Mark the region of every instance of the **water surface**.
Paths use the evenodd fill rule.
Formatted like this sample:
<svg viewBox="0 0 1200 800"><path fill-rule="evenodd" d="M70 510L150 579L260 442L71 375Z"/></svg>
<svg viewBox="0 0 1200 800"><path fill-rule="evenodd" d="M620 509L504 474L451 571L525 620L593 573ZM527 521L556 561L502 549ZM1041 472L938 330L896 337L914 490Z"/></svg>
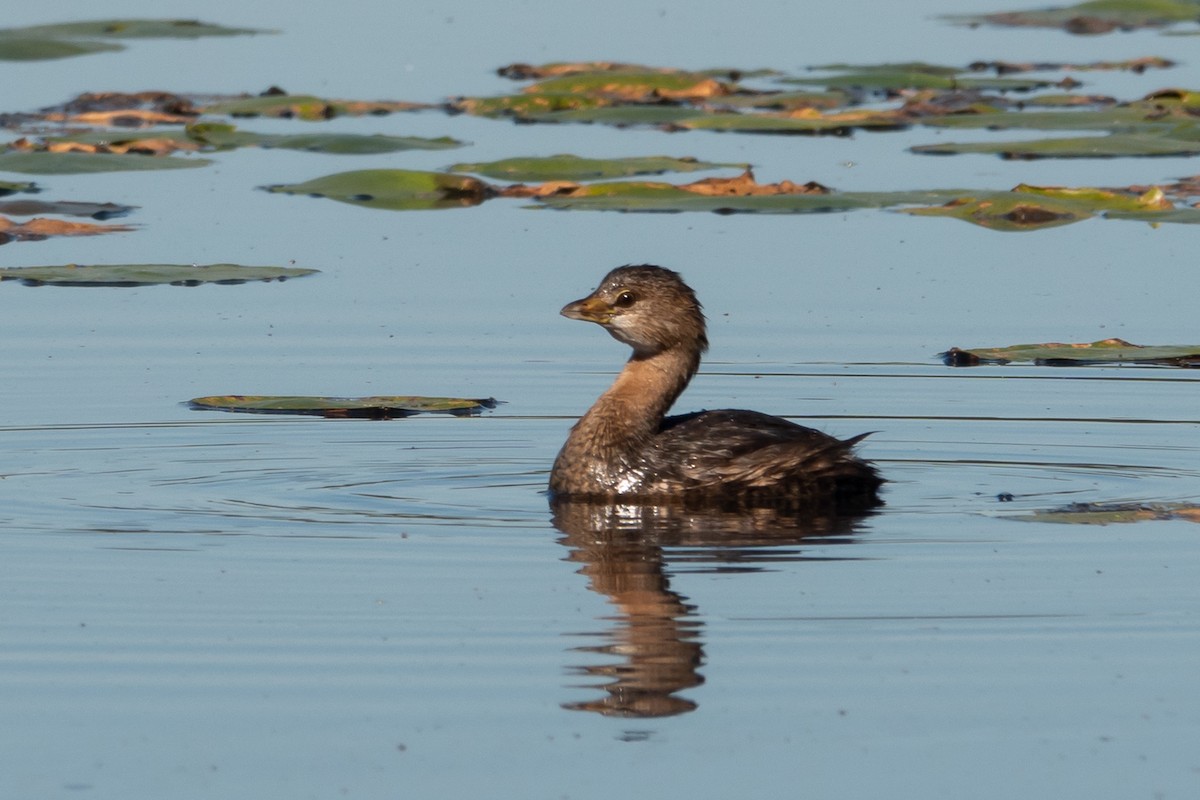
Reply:
<svg viewBox="0 0 1200 800"><path fill-rule="evenodd" d="M904 148L937 138L928 129L839 139L616 131L595 126L532 126L420 113L335 122L338 130L465 138L463 151L356 158L264 151L225 152L209 170L39 180L54 197L139 204L132 235L4 245L6 265L127 261L288 263L320 268L321 276L279 284L118 290L0 287L4 417L0 424L0 601L3 794L18 797L721 797L1191 797L1200 783L1195 679L1200 643L1197 527L1179 519L1100 527L1020 522L1015 517L1072 503L1172 503L1198 500L1196 374L1159 368L944 367L932 357L946 347L1119 337L1150 344L1193 342L1191 230L1099 220L1027 235L879 212L789 217L557 213L497 202L458 211L393 214L252 189L370 165L421 169L522 154L677 155L754 163L760 180L817 180L844 189L1156 182L1196 172L1186 159L1062 163L913 157ZM253 91L274 83L335 96L428 100L506 88L490 70L510 61L604 58L688 66L795 66L832 61L1023 59L1101 60L1160 54L1185 62L1170 74L1086 76L1121 97L1199 81L1186 40L1145 33L1108 37L946 28L930 14L994 9L983 1L947 8L925 2L880 14L876 3L749 5L670 3L608 10L582 25L572 7L513 6L305 8L285 18L247 5L211 4L204 17L223 24L281 28L279 36L191 43L137 42L126 52L61 62L5 65L10 110L48 105L87 89ZM842 436L875 430L862 449L889 477L885 508L859 520L801 520L549 507L542 487L569 424L609 382L625 353L601 331L556 316L614 265L654 262L683 271L706 305L714 348L680 409L735 406L782 414ZM479 418L420 417L389 422L239 416L188 411L181 400L220 393L492 395L506 403ZM176 4L128 2L105 8L113 16L195 15ZM14 10L13 25L60 21L33 7ZM298 123L254 121L253 129L295 132Z"/></svg>

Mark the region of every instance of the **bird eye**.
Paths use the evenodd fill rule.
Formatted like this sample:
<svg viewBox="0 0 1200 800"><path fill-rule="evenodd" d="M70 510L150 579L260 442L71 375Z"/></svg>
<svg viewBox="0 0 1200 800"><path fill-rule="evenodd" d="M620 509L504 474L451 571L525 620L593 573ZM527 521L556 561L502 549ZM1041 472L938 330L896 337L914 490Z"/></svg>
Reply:
<svg viewBox="0 0 1200 800"><path fill-rule="evenodd" d="M620 308L626 308L632 305L636 299L635 295L629 291L622 291L617 297L614 302L613 305Z"/></svg>

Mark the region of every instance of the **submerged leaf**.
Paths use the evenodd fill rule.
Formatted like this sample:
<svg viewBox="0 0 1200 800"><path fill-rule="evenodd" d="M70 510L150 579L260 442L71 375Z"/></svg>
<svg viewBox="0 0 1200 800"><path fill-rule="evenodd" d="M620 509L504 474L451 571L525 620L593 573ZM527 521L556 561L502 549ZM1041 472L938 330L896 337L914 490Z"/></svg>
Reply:
<svg viewBox="0 0 1200 800"><path fill-rule="evenodd" d="M1102 525L1174 519L1200 523L1200 505L1185 503L1074 503L1062 508L1036 511L1031 514L1010 516L1006 518L1022 521L1068 524L1081 524Z"/></svg>
<svg viewBox="0 0 1200 800"><path fill-rule="evenodd" d="M724 167L748 168L746 164L715 163L702 161L690 157L674 158L665 156L635 157L615 159L590 159L568 154L545 157L512 158L486 163L459 163L449 167L451 171L481 174L494 178L518 181L544 181L553 180L582 181L616 177L716 169Z"/></svg>
<svg viewBox="0 0 1200 800"><path fill-rule="evenodd" d="M976 366L986 364L1005 364L1017 362L1030 362L1037 365L1054 366L1078 366L1112 364L1131 364L1188 367L1200 367L1200 345L1145 346L1132 344L1116 337L1095 342L1067 344L1062 343L1024 344L1012 346L962 349L953 347L938 356L949 366Z"/></svg>
<svg viewBox="0 0 1200 800"><path fill-rule="evenodd" d="M378 396L353 398L294 396L256 396L231 395L195 398L187 402L194 410L215 410L248 413L311 415L335 418L358 418L385 419L406 417L421 413L445 413L461 416L479 413L483 410L495 408L498 402L493 398L479 399L409 396Z"/></svg>
<svg viewBox="0 0 1200 800"><path fill-rule="evenodd" d="M490 190L488 184L471 177L447 173L386 169L378 169L338 173L295 184L281 184L262 187L268 192L329 198L338 201L375 208L393 210L411 210L461 207L477 205L487 197Z"/></svg>
<svg viewBox="0 0 1200 800"><path fill-rule="evenodd" d="M141 264L137 265L70 265L12 268L0 268L0 280L19 280L27 285L131 287L164 284L194 286L207 283L238 284L253 281L269 281L300 277L317 273L315 269L287 267L245 266L230 264L192 265Z"/></svg>
<svg viewBox="0 0 1200 800"><path fill-rule="evenodd" d="M74 152L33 152L11 151L0 154L0 171L42 175L97 173L120 171L191 168L202 167L212 163L207 159L170 157L153 158L131 154L94 154Z"/></svg>

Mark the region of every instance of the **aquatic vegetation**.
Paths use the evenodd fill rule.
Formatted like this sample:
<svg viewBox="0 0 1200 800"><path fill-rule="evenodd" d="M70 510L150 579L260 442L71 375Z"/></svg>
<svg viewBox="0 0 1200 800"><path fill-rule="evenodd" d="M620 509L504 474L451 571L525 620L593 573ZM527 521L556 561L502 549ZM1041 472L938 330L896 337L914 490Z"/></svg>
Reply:
<svg viewBox="0 0 1200 800"><path fill-rule="evenodd" d="M1181 520L1191 522L1200 522L1200 506L1188 503L1169 503L1157 502L1135 503L1075 503L1059 508L1036 511L1030 514L1016 515L1005 518L1022 521L1067 524L1105 525L1161 520Z"/></svg>
<svg viewBox="0 0 1200 800"><path fill-rule="evenodd" d="M970 25L986 24L1019 27L1039 27L1060 28L1073 34L1100 34L1120 30L1127 31L1142 28L1160 28L1183 22L1194 22L1200 12L1200 5L1193 0L1090 0L1074 5L1013 12L998 12L979 15L946 15L945 19L959 24Z"/></svg>
<svg viewBox="0 0 1200 800"><path fill-rule="evenodd" d="M318 270L306 268L258 266L244 266L232 264L190 265L158 264L106 265L68 265L9 268L0 268L0 281L15 280L30 286L129 287L166 284L181 286L196 286L209 283L222 284L239 284L254 281L278 281L315 274Z"/></svg>
<svg viewBox="0 0 1200 800"><path fill-rule="evenodd" d="M16 241L38 241L57 236L91 236L130 231L135 229L125 225L102 225L36 217L26 222L17 222L5 216L0 216L0 244ZM6 270L0 269L0 280L4 279Z"/></svg>
<svg viewBox="0 0 1200 800"><path fill-rule="evenodd" d="M330 418L357 418L384 419L401 418L423 413L442 413L458 416L477 414L486 409L495 408L498 402L493 398L475 399L411 396L375 396L351 398L332 397L224 395L195 398L186 402L195 410L210 410L262 414L285 414L319 416Z"/></svg>
<svg viewBox="0 0 1200 800"><path fill-rule="evenodd" d="M1003 347L963 348L953 347L937 356L950 366L975 366L988 364L1030 363L1049 366L1076 366L1126 364L1190 367L1200 367L1200 345L1145 346L1132 344L1117 337L1094 342L1066 344L1062 343L1024 344Z"/></svg>
<svg viewBox="0 0 1200 800"><path fill-rule="evenodd" d="M100 20L0 29L0 60L48 60L122 50L125 46L119 40L146 38L168 38L191 39L214 36L229 36L267 33L271 31L223 27L194 20L172 19L110 19Z"/></svg>
<svg viewBox="0 0 1200 800"><path fill-rule="evenodd" d="M708 170L726 167L748 168L748 164L712 163L689 157L677 158L662 156L635 157L616 159L601 159L585 158L569 154L561 154L556 156L511 158L485 163L460 163L452 165L447 169L454 172L467 172L505 180L522 181L583 181L617 177Z"/></svg>

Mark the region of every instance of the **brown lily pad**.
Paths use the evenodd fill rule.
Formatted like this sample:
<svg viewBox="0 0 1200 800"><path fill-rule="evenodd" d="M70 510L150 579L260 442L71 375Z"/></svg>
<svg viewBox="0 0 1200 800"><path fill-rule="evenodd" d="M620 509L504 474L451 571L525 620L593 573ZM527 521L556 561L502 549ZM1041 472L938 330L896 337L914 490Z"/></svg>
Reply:
<svg viewBox="0 0 1200 800"><path fill-rule="evenodd" d="M133 231L134 227L122 225L102 225L61 220L38 217L23 223L16 222L6 217L0 216L0 243L15 241L39 241L55 236L91 236L111 233Z"/></svg>
<svg viewBox="0 0 1200 800"><path fill-rule="evenodd" d="M475 415L486 409L494 409L498 403L494 398L473 399L412 396L330 397L296 396L261 396L230 395L194 398L187 402L193 410L214 410L243 413L304 415L337 418L393 419L407 417L422 413L442 413L458 416Z"/></svg>

